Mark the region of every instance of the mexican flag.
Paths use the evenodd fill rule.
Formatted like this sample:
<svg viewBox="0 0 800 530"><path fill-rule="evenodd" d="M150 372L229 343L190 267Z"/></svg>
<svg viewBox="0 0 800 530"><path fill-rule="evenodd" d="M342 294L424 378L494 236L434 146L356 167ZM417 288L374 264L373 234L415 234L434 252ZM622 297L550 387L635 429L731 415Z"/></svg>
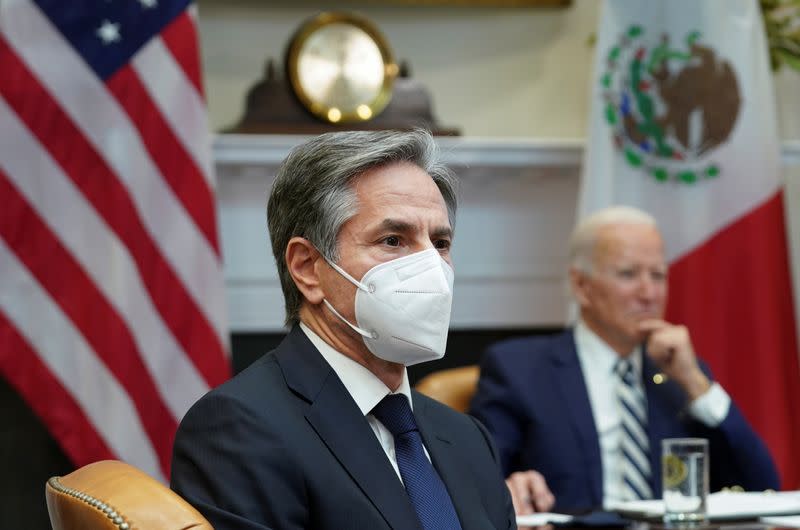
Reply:
<svg viewBox="0 0 800 530"><path fill-rule="evenodd" d="M688 325L697 354L709 363L714 374L770 448L781 473L783 488L800 488L800 382L795 316L788 258L778 133L769 60L760 10L756 0L674 0L658 2L635 0L608 0L601 15L593 81L589 137L584 163L579 216L612 204L634 205L656 216L664 236L670 267L667 320Z"/></svg>

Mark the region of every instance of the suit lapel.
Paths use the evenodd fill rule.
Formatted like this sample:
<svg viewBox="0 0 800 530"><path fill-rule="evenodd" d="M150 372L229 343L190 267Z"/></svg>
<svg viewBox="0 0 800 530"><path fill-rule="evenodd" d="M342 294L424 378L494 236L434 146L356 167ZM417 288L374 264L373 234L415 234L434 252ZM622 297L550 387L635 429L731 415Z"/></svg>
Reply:
<svg viewBox="0 0 800 530"><path fill-rule="evenodd" d="M554 339L558 343L548 352L554 373L551 380L557 382L555 386L558 397L562 402L566 403L569 417L582 449L584 460L577 464L586 466L589 470L593 505L600 505L602 501L602 468L598 436L591 407L590 399L577 354L573 332L567 332Z"/></svg>
<svg viewBox="0 0 800 530"><path fill-rule="evenodd" d="M425 400L419 399L417 393L413 391L414 397L414 415L421 434L434 466L445 484L457 513L463 530L473 530L491 528L491 524L486 518L480 496L472 478L468 474L463 454L459 451L458 442L441 430L432 416Z"/></svg>
<svg viewBox="0 0 800 530"><path fill-rule="evenodd" d="M402 485L366 419L335 373L299 328L295 326L276 354L288 386L310 403L305 415L307 420L328 448L384 518L389 526L396 530L419 530L415 512Z"/></svg>

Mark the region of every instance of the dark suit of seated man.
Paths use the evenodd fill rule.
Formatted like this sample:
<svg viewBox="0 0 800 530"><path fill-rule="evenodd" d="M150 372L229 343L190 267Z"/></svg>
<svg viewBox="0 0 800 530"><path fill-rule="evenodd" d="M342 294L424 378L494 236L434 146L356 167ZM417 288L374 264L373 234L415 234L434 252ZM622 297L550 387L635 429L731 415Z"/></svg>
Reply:
<svg viewBox="0 0 800 530"><path fill-rule="evenodd" d="M719 384L713 383L705 366L697 360L687 328L662 321L667 295L667 270L661 236L652 217L634 208L612 207L590 216L577 227L570 241L570 284L581 315L576 327L556 336L511 339L491 346L483 358L478 388L470 412L485 424L495 438L518 514L541 510L575 511L598 508L618 501L661 497L660 440L673 437L701 437L709 440L711 490L737 485L749 490L778 489L779 481L770 453Z"/></svg>
<svg viewBox="0 0 800 530"><path fill-rule="evenodd" d="M480 423L409 389L406 366L443 356L450 318L453 278L450 249L457 202L453 177L437 160L436 144L426 131L409 132L351 132L322 135L294 149L279 169L268 203L268 225L291 330L279 347L196 403L182 421L175 439L171 486L213 523L214 529L388 529L419 530L516 528L513 507L500 470L498 456L487 431Z"/></svg>

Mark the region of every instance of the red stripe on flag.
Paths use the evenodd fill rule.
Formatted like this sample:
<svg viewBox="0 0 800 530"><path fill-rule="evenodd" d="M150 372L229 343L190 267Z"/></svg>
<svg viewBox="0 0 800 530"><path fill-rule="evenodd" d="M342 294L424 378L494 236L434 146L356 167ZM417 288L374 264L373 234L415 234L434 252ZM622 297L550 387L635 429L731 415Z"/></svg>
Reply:
<svg viewBox="0 0 800 530"><path fill-rule="evenodd" d="M126 65L117 72L107 82L107 86L125 110L139 132L143 142L164 178L217 255L220 256L216 228L215 200L205 178L176 136L130 65Z"/></svg>
<svg viewBox="0 0 800 530"><path fill-rule="evenodd" d="M136 208L126 190L115 174L50 95L38 82L0 36L0 55L3 59L3 74L0 78L0 92L14 109L20 118L59 164L129 250L135 262L150 296L166 324L209 385L216 386L228 378L230 370L222 343L203 313L185 289L179 278L161 254L143 224Z"/></svg>
<svg viewBox="0 0 800 530"><path fill-rule="evenodd" d="M172 443L177 423L161 399L159 392L142 360L141 355L124 321L106 299L80 265L47 226L35 210L17 190L4 172L0 169L0 194L4 199L4 207L0 219L0 234L14 253L78 329L98 356L128 393L135 405L143 425L159 457L162 469L168 477Z"/></svg>
<svg viewBox="0 0 800 530"><path fill-rule="evenodd" d="M687 325L692 331L692 339L698 354L708 361L716 377L740 407L743 413L769 446L781 473L783 488L800 488L800 465L795 453L800 444L800 369L784 219L782 194L778 193L759 207L726 228L700 247L670 266L670 289L667 318Z"/></svg>
<svg viewBox="0 0 800 530"><path fill-rule="evenodd" d="M189 12L185 10L162 30L161 37L166 46L181 66L190 81L195 87L199 95L204 99L204 94L200 64L200 54L197 44L199 40L195 23Z"/></svg>
<svg viewBox="0 0 800 530"><path fill-rule="evenodd" d="M86 416L80 406L41 360L34 349L0 310L0 372L29 404L35 413L43 422L68 456L77 467L97 460L118 458L109 447Z"/></svg>

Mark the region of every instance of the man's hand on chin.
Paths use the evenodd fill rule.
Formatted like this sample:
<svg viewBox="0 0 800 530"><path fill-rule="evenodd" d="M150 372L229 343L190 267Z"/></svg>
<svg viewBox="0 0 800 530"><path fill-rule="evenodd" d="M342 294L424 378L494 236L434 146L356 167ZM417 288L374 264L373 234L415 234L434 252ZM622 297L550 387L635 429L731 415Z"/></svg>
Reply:
<svg viewBox="0 0 800 530"><path fill-rule="evenodd" d="M515 472L506 479L506 483L511 493L513 503L516 515L525 515L537 512L546 512L553 508L555 499L548 487L544 478L539 472L532 470Z"/></svg>
<svg viewBox="0 0 800 530"><path fill-rule="evenodd" d="M645 341L647 353L666 376L672 379L686 391L690 401L699 397L709 390L711 383L699 367L688 330L685 326L671 324L661 319L647 319L639 323L639 330L647 336Z"/></svg>

